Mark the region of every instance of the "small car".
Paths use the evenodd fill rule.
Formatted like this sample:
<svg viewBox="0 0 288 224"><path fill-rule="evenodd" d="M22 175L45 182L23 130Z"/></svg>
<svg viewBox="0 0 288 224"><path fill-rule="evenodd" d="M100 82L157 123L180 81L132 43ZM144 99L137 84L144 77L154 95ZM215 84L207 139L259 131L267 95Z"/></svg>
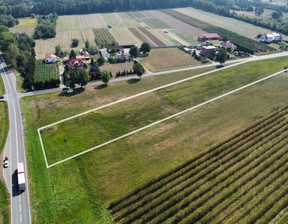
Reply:
<svg viewBox="0 0 288 224"><path fill-rule="evenodd" d="M70 89L65 92L69 93L73 93L75 91L72 89Z"/></svg>
<svg viewBox="0 0 288 224"><path fill-rule="evenodd" d="M4 96L0 96L0 99L4 99Z"/></svg>
<svg viewBox="0 0 288 224"><path fill-rule="evenodd" d="M4 168L8 168L9 165L9 161L7 157L6 157L3 162L3 164Z"/></svg>
<svg viewBox="0 0 288 224"><path fill-rule="evenodd" d="M63 87L62 90L69 90L69 87Z"/></svg>

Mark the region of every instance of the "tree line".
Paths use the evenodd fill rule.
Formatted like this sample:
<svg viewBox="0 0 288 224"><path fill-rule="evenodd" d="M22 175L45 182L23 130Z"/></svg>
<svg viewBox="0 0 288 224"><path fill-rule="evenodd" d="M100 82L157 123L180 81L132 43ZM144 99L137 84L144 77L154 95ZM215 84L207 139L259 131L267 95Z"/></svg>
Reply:
<svg viewBox="0 0 288 224"><path fill-rule="evenodd" d="M50 38L54 38L56 35L56 22L58 18L58 16L56 13L52 13L45 16L39 16L37 20L38 22L38 23L34 31L33 38L35 39L39 39L43 38L45 39Z"/></svg>
<svg viewBox="0 0 288 224"><path fill-rule="evenodd" d="M9 66L16 69L21 75L24 79L23 88L29 88L34 81L35 61L35 54L34 50L35 44L34 40L29 37L26 33L21 33L12 34L6 26L0 25L0 49L4 56L5 61L7 64Z"/></svg>

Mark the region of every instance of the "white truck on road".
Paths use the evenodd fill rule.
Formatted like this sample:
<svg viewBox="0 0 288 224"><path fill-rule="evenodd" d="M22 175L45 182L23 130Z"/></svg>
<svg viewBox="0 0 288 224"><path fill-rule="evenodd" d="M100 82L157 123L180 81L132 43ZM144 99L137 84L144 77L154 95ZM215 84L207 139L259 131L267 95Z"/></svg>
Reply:
<svg viewBox="0 0 288 224"><path fill-rule="evenodd" d="M24 164L23 161L22 163L18 163L17 171L18 181L19 189L20 191L24 191L26 189L25 180Z"/></svg>

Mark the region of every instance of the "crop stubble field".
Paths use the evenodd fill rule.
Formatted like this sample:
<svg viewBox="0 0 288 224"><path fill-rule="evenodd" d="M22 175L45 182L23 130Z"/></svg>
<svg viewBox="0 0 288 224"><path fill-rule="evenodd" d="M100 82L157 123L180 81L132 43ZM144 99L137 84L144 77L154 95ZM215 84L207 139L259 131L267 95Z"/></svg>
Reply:
<svg viewBox="0 0 288 224"><path fill-rule="evenodd" d="M82 111L108 102L123 97L123 93L130 89L130 94L143 88L151 88L151 85L158 85L172 78L177 79L181 73L156 77L146 78L132 85L125 82L119 83L111 83L107 89L97 90L88 86L82 94L70 97L58 96L54 93L46 95L24 98L22 102L24 108L25 124L30 126L31 132L26 132L27 147L30 163L30 173L32 177L33 216L36 223L71 222L72 218L75 222L96 223L112 223L110 214L105 207L117 198L125 198L126 192L132 192L138 187L150 181L158 176L182 164L205 149L228 138L274 110L288 104L287 75L282 75L217 101L163 124L121 140L103 148L47 170L44 161L37 136L37 128ZM278 58L277 63L271 62L272 66L263 67L263 70L276 71L282 68L286 59L282 61ZM104 101L99 94L103 95L108 100ZM267 60L258 66L266 65ZM188 71L182 75L188 75Z"/></svg>

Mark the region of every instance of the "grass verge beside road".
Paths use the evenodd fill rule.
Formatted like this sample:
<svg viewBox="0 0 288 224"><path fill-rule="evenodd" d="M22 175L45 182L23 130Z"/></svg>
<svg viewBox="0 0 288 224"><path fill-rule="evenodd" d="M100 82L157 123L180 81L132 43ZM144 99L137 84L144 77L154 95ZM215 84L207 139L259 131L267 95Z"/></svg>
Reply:
<svg viewBox="0 0 288 224"><path fill-rule="evenodd" d="M55 93L30 97L22 99L22 104L25 110L24 115L25 122L24 127L29 127L29 131L25 133L28 153L29 167L31 182L30 192L31 190L32 222L37 223L112 223L111 214L105 209L109 203L131 191L140 185L175 167L210 146L224 140L275 110L288 104L288 77L284 74L204 106L184 115L141 132L95 151L46 170L45 164L37 134L37 128L73 115L139 92L175 81L196 74L196 70L187 72L144 78L139 82L128 82L111 83L108 88L96 89L86 87L84 92L70 96ZM260 66L264 74L270 71L271 73L283 69L283 63L288 60L284 58L280 60L263 61L264 66ZM250 66L245 68L247 72L255 67ZM134 106L138 107L141 101ZM199 92L205 94L200 88ZM130 119L138 118L134 116Z"/></svg>
<svg viewBox="0 0 288 224"><path fill-rule="evenodd" d="M5 93L5 89L3 80L0 74L0 95L4 95Z"/></svg>
<svg viewBox="0 0 288 224"><path fill-rule="evenodd" d="M1 154L3 150L5 145L9 129L8 109L7 104L6 102L0 102L0 148L0 152ZM10 205L9 199L9 195L5 186L5 185L1 179L0 182L0 223L10 223L10 212L9 203ZM2 165L2 161L1 163L1 167Z"/></svg>

